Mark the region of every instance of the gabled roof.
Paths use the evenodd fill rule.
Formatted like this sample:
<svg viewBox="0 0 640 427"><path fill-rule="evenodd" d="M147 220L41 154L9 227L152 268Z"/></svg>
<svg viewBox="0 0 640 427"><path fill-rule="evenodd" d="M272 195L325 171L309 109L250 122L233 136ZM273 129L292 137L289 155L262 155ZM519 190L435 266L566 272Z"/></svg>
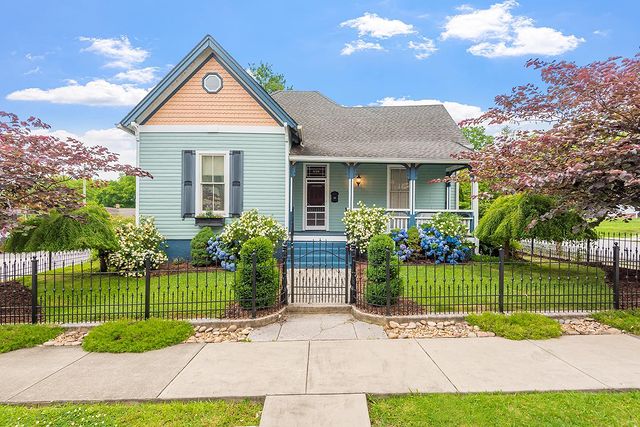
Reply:
<svg viewBox="0 0 640 427"><path fill-rule="evenodd" d="M299 133L303 144L291 147L291 156L308 156L346 158L418 159L428 161L454 161L451 155L470 151L470 146L457 125L443 105L347 107L338 104L316 91L282 91L272 94L273 98L292 116L301 127ZM462 160L454 160L463 164Z"/></svg>
<svg viewBox="0 0 640 427"><path fill-rule="evenodd" d="M218 61L229 73L233 75L244 88L282 125L286 124L295 130L297 123L247 72L212 36L206 35L118 124L130 131L129 127L132 121L140 124L155 111L154 105L163 102L171 96L176 85L188 78L185 74L193 65L198 60L202 61L203 56L208 52L212 53Z"/></svg>

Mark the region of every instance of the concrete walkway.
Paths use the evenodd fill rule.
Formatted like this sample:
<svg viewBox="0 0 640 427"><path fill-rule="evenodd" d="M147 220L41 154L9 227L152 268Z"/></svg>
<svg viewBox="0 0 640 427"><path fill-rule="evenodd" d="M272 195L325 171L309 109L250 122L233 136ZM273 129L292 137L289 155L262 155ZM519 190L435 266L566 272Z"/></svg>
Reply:
<svg viewBox="0 0 640 427"><path fill-rule="evenodd" d="M98 401L119 400L189 399L233 397L267 398L263 420L266 426L274 413L280 425L304 425L293 419L303 407L316 425L339 425L336 416L349 420L348 425L365 425L369 420L352 421L351 414L367 412L364 394L395 394L419 392L439 393L499 391L596 390L640 388L640 338L627 335L604 335L600 336L569 336L543 341L510 341L499 338L429 339L389 340L384 339L310 340L282 340L271 342L204 344L185 344L141 354L111 354L87 353L77 347L39 347L0 354L0 402ZM336 409L318 414L317 406Z"/></svg>

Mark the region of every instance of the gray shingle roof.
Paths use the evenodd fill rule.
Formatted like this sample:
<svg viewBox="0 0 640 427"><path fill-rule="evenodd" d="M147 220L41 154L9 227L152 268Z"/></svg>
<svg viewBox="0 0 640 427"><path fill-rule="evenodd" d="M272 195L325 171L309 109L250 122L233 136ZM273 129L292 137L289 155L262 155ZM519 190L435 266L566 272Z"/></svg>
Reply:
<svg viewBox="0 0 640 427"><path fill-rule="evenodd" d="M291 155L322 157L408 159L457 162L450 155L469 150L469 145L457 125L442 105L354 107L340 106L317 91L280 91L271 95L301 127L302 146L292 147Z"/></svg>

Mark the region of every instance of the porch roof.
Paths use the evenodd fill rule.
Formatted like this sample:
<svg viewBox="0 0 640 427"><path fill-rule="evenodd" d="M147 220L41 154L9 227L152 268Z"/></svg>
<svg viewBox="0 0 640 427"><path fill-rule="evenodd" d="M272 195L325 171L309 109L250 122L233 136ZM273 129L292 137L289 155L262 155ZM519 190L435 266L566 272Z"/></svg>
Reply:
<svg viewBox="0 0 640 427"><path fill-rule="evenodd" d="M379 159L405 161L409 159L416 162L465 163L463 159L453 159L452 155L466 152L472 149L443 105L352 107L341 106L317 91L280 91L271 95L300 126L299 133L303 144L293 146L290 153L292 157L307 157L353 159Z"/></svg>

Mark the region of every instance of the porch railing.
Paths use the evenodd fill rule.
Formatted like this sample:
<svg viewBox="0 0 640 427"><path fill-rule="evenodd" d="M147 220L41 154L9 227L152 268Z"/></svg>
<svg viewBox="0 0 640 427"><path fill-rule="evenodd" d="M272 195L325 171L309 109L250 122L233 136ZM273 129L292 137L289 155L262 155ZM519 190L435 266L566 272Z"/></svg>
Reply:
<svg viewBox="0 0 640 427"><path fill-rule="evenodd" d="M415 222L417 226L421 226L427 222L435 215L442 212L450 212L460 216L468 231L468 235L472 235L475 227L472 210L461 210L457 209L445 210L420 210L416 212ZM388 225L388 229L391 230L395 228L409 228L410 214L408 210L402 210L390 209L386 211L390 217Z"/></svg>

